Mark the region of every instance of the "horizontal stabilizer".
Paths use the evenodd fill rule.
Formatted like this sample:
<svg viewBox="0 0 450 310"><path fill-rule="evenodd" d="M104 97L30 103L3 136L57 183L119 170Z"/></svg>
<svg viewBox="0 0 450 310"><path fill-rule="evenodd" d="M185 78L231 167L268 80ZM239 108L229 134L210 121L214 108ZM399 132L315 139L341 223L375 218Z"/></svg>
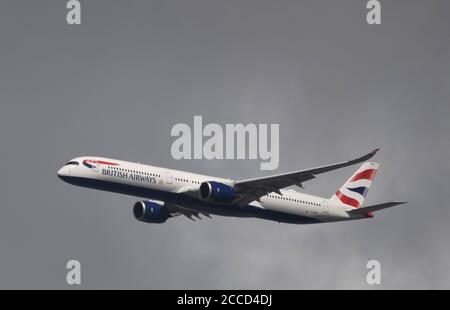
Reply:
<svg viewBox="0 0 450 310"><path fill-rule="evenodd" d="M380 204L364 207L359 208L348 211L347 212L348 214L353 215L362 215L372 212L378 211L383 209L392 207L398 205L404 204L407 202L390 202L386 203Z"/></svg>

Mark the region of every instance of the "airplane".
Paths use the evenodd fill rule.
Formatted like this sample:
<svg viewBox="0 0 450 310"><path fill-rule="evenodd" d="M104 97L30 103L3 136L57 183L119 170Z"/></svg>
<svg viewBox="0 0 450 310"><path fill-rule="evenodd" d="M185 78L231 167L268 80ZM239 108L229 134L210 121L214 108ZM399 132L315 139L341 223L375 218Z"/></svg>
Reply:
<svg viewBox="0 0 450 310"><path fill-rule="evenodd" d="M365 162L377 154L378 148L367 154L352 160L314 168L269 176L238 181L119 160L93 156L78 157L71 160L58 170L57 174L60 179L72 185L145 198L133 205L133 215L137 220L147 223L164 223L170 218L181 215L195 221L195 218L202 219L201 215L209 218L213 215L264 219L282 223L305 224L332 222L372 218L373 212L405 203L395 201L369 206L362 205L380 164L373 162ZM320 174L364 162L348 181L329 198L323 198L302 193L286 187L297 186L303 189L303 183L313 179Z"/></svg>

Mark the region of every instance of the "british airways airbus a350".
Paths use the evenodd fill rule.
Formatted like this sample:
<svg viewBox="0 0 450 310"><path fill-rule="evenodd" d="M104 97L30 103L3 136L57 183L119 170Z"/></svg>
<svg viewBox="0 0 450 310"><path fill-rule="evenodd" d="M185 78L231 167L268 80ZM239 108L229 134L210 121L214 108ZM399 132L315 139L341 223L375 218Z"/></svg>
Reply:
<svg viewBox="0 0 450 310"><path fill-rule="evenodd" d="M280 222L302 224L343 221L373 217L373 212L404 203L405 202L391 202L363 207L363 202L380 164L367 161L377 153L378 149L359 158L345 162L265 177L237 181L113 159L90 156L74 158L61 168L56 174L65 182L79 186L140 197L145 199L134 204L133 213L137 220L148 223L165 223L169 218L179 215L184 215L193 220L203 215L208 217L212 214L224 216L260 218ZM292 190L283 190L283 188L295 185L302 187L302 183L314 179L317 175L361 162L365 162L346 183L330 199L305 194Z"/></svg>

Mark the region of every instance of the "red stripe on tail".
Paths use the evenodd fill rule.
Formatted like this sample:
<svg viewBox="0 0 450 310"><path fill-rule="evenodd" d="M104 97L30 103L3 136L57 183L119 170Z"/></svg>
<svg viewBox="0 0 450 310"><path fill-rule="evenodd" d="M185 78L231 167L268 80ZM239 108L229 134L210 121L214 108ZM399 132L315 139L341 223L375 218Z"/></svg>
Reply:
<svg viewBox="0 0 450 310"><path fill-rule="evenodd" d="M355 175L349 182L353 182L362 179L373 180L373 179L375 175L377 170L375 169L369 169L362 171Z"/></svg>
<svg viewBox="0 0 450 310"><path fill-rule="evenodd" d="M347 196L343 194L338 190L336 193L336 195L340 200L343 203L351 206L355 208L359 208L360 207L360 203L357 200Z"/></svg>

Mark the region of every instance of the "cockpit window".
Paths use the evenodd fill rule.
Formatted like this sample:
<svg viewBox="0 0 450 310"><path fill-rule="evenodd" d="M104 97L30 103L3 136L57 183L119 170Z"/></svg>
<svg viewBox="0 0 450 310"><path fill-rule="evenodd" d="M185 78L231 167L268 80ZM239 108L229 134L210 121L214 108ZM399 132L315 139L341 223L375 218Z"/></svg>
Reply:
<svg viewBox="0 0 450 310"><path fill-rule="evenodd" d="M70 165L78 165L80 164L76 161L71 161L65 164L67 165L65 166Z"/></svg>

